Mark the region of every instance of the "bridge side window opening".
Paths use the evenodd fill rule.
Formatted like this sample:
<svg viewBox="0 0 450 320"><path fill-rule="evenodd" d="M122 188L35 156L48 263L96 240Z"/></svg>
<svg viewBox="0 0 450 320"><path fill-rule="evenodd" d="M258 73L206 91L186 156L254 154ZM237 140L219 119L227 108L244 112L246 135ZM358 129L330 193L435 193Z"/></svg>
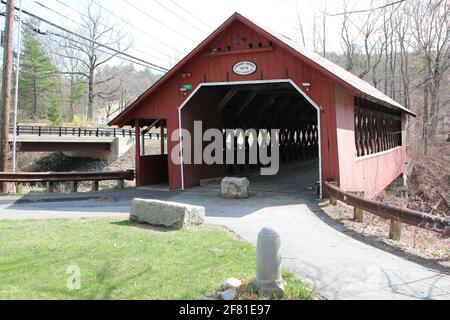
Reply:
<svg viewBox="0 0 450 320"><path fill-rule="evenodd" d="M144 125L141 129L140 146L140 155L142 156L163 155L168 153L167 142L167 130L165 126L165 119L159 119L155 120L149 120L145 122L152 124L148 125Z"/></svg>
<svg viewBox="0 0 450 320"><path fill-rule="evenodd" d="M355 97L354 116L355 142L357 157L361 157L378 153L402 146L402 126L401 113L397 111L361 98Z"/></svg>

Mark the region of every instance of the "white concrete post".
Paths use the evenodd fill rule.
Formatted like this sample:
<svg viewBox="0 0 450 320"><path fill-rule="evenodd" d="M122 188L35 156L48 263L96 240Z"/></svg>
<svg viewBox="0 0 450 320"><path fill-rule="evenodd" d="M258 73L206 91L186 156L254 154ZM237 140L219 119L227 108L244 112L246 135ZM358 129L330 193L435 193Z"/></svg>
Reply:
<svg viewBox="0 0 450 320"><path fill-rule="evenodd" d="M259 232L257 243L256 266L256 279L254 285L257 290L262 293L277 294L281 294L284 289L284 282L281 275L281 267L282 257L280 249L281 245L279 234L273 229L265 227Z"/></svg>

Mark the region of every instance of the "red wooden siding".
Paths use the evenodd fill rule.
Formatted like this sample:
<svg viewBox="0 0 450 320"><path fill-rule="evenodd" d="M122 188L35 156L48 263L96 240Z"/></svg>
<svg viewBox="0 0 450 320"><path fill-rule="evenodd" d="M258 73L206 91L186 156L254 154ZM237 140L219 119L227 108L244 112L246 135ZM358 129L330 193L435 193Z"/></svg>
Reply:
<svg viewBox="0 0 450 320"><path fill-rule="evenodd" d="M357 157L354 128L354 97L341 87L337 85L335 89L336 93L337 138L339 151L339 165L340 179L337 179L341 188L346 191L359 192L364 192L366 196L372 196L383 190L399 176L406 173L406 130L405 121L406 115L403 115L402 128L402 146L388 150L384 152L362 157Z"/></svg>
<svg viewBox="0 0 450 320"><path fill-rule="evenodd" d="M192 84L194 89L202 82L212 82L262 80L291 79L322 109L321 116L321 142L323 179L330 179L339 180L339 170L336 127L335 90L335 82L324 74L312 68L310 64L295 56L275 44L269 45L269 40L237 20L232 24L204 50L195 56L180 70L167 79L158 89L146 98L130 112L122 122L126 123L133 119L166 119L169 136L168 148L169 157L176 142L170 142L170 134L178 128L178 108L188 95L178 90L182 84ZM233 73L232 68L235 62L248 60L257 64L257 72L247 76L240 76ZM180 167L169 160L169 183L171 188L175 189L181 187ZM233 39L235 34L239 35L240 43L237 48L233 46ZM302 86L302 82L308 82L312 85L307 92ZM191 73L191 78L183 78L182 73ZM220 52L210 53L209 50L221 48ZM249 43L253 43L253 49L247 49ZM229 52L224 51L229 46L234 50Z"/></svg>

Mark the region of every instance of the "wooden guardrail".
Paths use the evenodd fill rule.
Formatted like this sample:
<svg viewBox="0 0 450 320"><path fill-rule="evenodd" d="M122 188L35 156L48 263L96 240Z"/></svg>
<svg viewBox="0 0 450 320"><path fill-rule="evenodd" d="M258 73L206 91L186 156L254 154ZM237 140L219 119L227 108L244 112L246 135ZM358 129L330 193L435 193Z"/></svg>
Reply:
<svg viewBox="0 0 450 320"><path fill-rule="evenodd" d="M134 129L103 128L74 127L64 127L44 126L40 126L20 125L16 127L16 136L25 135L34 135L41 136L45 135L66 136L91 137L128 137L133 138L136 134ZM160 139L160 133L145 132L140 135L147 139ZM15 133L13 127L10 127L9 133L11 134Z"/></svg>
<svg viewBox="0 0 450 320"><path fill-rule="evenodd" d="M337 199L355 208L355 220L362 220L361 216L363 210L386 219L391 220L390 238L396 239L400 238L401 231L399 223L403 223L437 232L446 236L450 236L450 217L446 217L436 216L404 208L397 207L367 199L361 197L347 192L344 192L332 183L328 182L324 182L324 194L330 199L330 203L335 205Z"/></svg>
<svg viewBox="0 0 450 320"><path fill-rule="evenodd" d="M72 182L72 192L77 192L78 183L82 181L92 181L92 191L99 191L99 181L112 180L117 180L119 189L124 189L124 180L133 180L135 176L134 170L128 170L124 171L86 172L18 172L16 173L0 172L0 182L11 182L16 183L17 189L20 189L22 183L31 183L35 182L42 183L47 183L47 192L54 192L54 182Z"/></svg>

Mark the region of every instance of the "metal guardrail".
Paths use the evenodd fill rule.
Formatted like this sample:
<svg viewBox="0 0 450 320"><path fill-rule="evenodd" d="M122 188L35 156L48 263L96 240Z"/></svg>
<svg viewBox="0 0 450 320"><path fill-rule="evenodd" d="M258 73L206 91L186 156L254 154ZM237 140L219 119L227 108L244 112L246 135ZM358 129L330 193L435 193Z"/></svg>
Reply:
<svg viewBox="0 0 450 320"><path fill-rule="evenodd" d="M124 180L133 180L135 176L134 170L125 170L127 171L93 172L18 172L16 173L0 172L0 182L12 182L18 185L25 183L47 183L48 192L54 192L54 182L73 182L72 192L77 192L78 183L82 181L93 181L92 190L97 192L99 188L98 182L108 180L117 180L119 183L119 187L121 190L124 186Z"/></svg>
<svg viewBox="0 0 450 320"><path fill-rule="evenodd" d="M330 198L334 198L354 207L371 213L380 217L422 228L440 233L446 236L450 236L450 217L444 217L436 216L425 213L403 208L393 206L363 198L341 190L329 182L324 182L324 194Z"/></svg>
<svg viewBox="0 0 450 320"><path fill-rule="evenodd" d="M38 126L19 125L16 129L16 136L25 135L35 135L39 136L46 135L67 136L90 137L128 137L132 138L136 136L136 133L134 129L105 128L70 127L39 126ZM160 140L160 133L155 133L147 132L142 134L143 138ZM10 134L14 134L14 128L10 126Z"/></svg>

